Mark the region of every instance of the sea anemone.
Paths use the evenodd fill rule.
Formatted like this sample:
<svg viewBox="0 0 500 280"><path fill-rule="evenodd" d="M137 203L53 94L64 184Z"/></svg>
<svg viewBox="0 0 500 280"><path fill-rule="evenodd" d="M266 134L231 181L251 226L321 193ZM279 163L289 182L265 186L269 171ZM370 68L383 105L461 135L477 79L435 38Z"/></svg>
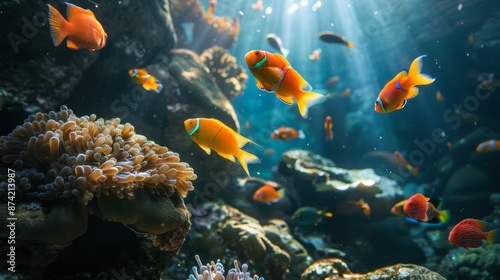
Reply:
<svg viewBox="0 0 500 280"><path fill-rule="evenodd" d="M12 133L0 138L0 168L15 170L15 178L17 198L23 201L33 201L38 202L49 201L59 198L80 198L86 203L94 196L107 196L112 194L119 198L133 199L135 189L144 189L154 194L172 196L175 187L183 197L193 188L191 180L197 179L193 169L186 163L180 162L179 155L136 133L130 123L120 124L119 117L109 120L97 119L96 115L78 117L64 105L59 112L39 113L29 116L22 125L15 128ZM4 182L0 186L0 197L6 197L7 187L6 172L2 172L4 178L0 178Z"/></svg>
<svg viewBox="0 0 500 280"><path fill-rule="evenodd" d="M233 98L242 94L245 88L245 84L248 79L248 76L243 68L237 64L236 58L230 54L228 52L225 48L218 46L214 46L204 51L200 56L200 58L208 68L212 76L220 90L230 100Z"/></svg>
<svg viewBox="0 0 500 280"><path fill-rule="evenodd" d="M238 263L235 259L234 263L234 267L229 270L226 276L224 276L224 269L223 264L218 259L216 264L212 260L211 264L203 265L198 255L195 256L198 264L197 268L195 265L192 269L193 273L189 276L189 280L247 280L251 279L256 280L264 280L264 278L256 275L252 277L250 276L250 272L248 272L248 264L243 264L240 271ZM199 267L200 272L198 273L198 267Z"/></svg>

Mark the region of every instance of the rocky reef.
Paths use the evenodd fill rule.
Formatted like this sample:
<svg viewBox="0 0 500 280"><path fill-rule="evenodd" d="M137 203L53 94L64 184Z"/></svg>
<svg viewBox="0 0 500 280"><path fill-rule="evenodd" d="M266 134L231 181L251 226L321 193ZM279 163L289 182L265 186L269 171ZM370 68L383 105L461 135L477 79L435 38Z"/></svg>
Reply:
<svg viewBox="0 0 500 280"><path fill-rule="evenodd" d="M153 256L161 256L167 260L178 252L190 227L189 214L182 200L193 187L191 180L197 179L193 169L179 159L179 155L135 132L134 127L129 123L121 124L119 119L106 120L98 119L95 115L78 117L67 106L62 106L60 112L39 113L30 116L11 133L0 138L1 173L0 200L3 206L0 211L1 218L16 217L16 249L31 256L23 259L18 271L26 275L42 274L46 277L60 277L57 275L73 275L76 279L83 274L112 273L114 266L119 264L130 271L147 264L151 269L138 272L157 277L163 269L163 261L157 262ZM123 247L123 252L133 250L149 256L142 261L130 262L126 257L117 263L104 265L97 270L83 266L56 269L60 262L65 263L63 256L82 249L86 256L100 254L100 250L112 245L90 246L86 250L79 248L104 231L108 232L105 236L130 239L131 247ZM0 231L3 240L10 234L7 227ZM15 206L11 210L5 205L15 199ZM7 242L2 242L2 251L7 251ZM43 262L34 261L48 255Z"/></svg>

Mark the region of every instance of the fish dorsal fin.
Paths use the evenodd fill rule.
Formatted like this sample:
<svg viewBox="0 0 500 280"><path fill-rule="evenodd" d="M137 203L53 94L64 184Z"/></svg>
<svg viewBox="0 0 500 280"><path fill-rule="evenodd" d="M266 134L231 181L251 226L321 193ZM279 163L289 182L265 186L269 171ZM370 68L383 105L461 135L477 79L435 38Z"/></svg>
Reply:
<svg viewBox="0 0 500 280"><path fill-rule="evenodd" d="M391 84L396 82L396 80L401 80L401 78L406 78L407 76L407 72L406 70L402 70L402 71L398 73L395 77L388 82L387 82L385 86L387 86Z"/></svg>
<svg viewBox="0 0 500 280"><path fill-rule="evenodd" d="M474 219L467 219L467 223L468 223L472 224L476 226L483 231L484 231L491 225L488 223L480 220Z"/></svg>
<svg viewBox="0 0 500 280"><path fill-rule="evenodd" d="M71 40L69 37L66 42L67 42L67 47L71 49L77 50L81 48L78 46L72 41Z"/></svg>
<svg viewBox="0 0 500 280"><path fill-rule="evenodd" d="M274 53L274 55L279 61L283 62L286 66L290 66L290 64L286 58L282 55L278 53Z"/></svg>
<svg viewBox="0 0 500 280"><path fill-rule="evenodd" d="M281 96L277 94L276 95L278 99L279 99L286 104L289 105L293 104L293 100L292 97L288 96Z"/></svg>
<svg viewBox="0 0 500 280"><path fill-rule="evenodd" d="M418 95L419 91L420 90L416 87L411 87L409 90L409 91L408 95L406 99L410 99L413 98Z"/></svg>
<svg viewBox="0 0 500 280"><path fill-rule="evenodd" d="M93 12L91 10L85 9L82 8L72 4L66 2L67 6L67 15L68 21L72 22L71 21L72 17L79 14L86 14L91 16L95 18L95 16Z"/></svg>

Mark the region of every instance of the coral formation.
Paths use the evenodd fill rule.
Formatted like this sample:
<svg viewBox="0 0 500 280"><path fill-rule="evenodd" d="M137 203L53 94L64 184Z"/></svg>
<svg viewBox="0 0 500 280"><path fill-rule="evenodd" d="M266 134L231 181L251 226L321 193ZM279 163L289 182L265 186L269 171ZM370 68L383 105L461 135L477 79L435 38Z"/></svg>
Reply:
<svg viewBox="0 0 500 280"><path fill-rule="evenodd" d="M487 245L468 251L458 248L450 251L441 264L439 271L449 279L476 279L480 280L493 279L500 279L500 244L487 244Z"/></svg>
<svg viewBox="0 0 500 280"><path fill-rule="evenodd" d="M245 84L248 79L248 75L246 73L244 68L238 65L235 57L229 54L227 50L219 46L215 46L204 51L200 56L200 58L208 68L221 92L230 100L235 97L243 94L245 88Z"/></svg>
<svg viewBox="0 0 500 280"><path fill-rule="evenodd" d="M217 260L217 263L213 262L203 265L199 256L197 254L195 257L197 261L200 272L198 274L198 270L197 266L192 268L193 274L189 275L189 280L209 280L207 279L222 280L226 279L229 280L247 280L251 279L256 280L264 280L264 278L257 275L251 276L249 271L248 273L248 264L242 264L241 271L236 259L234 262L234 267L229 270L226 277L224 275L224 267L220 260Z"/></svg>
<svg viewBox="0 0 500 280"><path fill-rule="evenodd" d="M270 279L281 279L285 273L292 276L298 276L312 260L303 246L292 237L285 222L281 220L271 220L268 224L262 225L255 219L228 205L221 205L211 202L202 205L200 209L191 209L192 215L193 230L189 232L186 247L208 252L206 256L214 259L221 255L229 255L234 254L234 258L245 259L255 264L255 270L260 271Z"/></svg>
<svg viewBox="0 0 500 280"><path fill-rule="evenodd" d="M18 126L13 132L0 138L0 155L4 164L12 167L16 172L16 185L20 192L21 201L45 201L60 198L82 198L85 203L94 196L114 194L119 198L134 199L134 190L144 188L152 193L171 196L176 187L183 197L193 188L191 181L197 177L187 163L180 162L178 155L136 133L130 123L121 124L119 119L104 120L98 119L95 115L80 117L75 116L71 110L62 105L60 112L39 113L29 116L22 126ZM2 182L2 198L6 193L6 180Z"/></svg>
<svg viewBox="0 0 500 280"><path fill-rule="evenodd" d="M424 267L412 264L398 264L378 269L374 271L364 274L360 274L352 273L346 264L340 259L332 258L330 259L322 259L312 264L301 276L301 280L331 280L336 279L363 280L367 279L371 280L384 279L405 279L440 280L446 279L439 274Z"/></svg>

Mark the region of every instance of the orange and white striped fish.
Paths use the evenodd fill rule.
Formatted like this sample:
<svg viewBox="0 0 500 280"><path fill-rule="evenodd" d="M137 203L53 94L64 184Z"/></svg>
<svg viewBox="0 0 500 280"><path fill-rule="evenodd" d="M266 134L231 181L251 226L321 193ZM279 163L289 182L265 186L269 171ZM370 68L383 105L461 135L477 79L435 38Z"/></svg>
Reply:
<svg viewBox="0 0 500 280"><path fill-rule="evenodd" d="M210 154L212 149L221 156L235 163L235 158L238 160L248 176L250 176L247 165L247 163L260 163L260 159L254 155L241 149L246 143L252 143L258 145L249 139L244 137L217 119L209 118L194 118L185 120L184 124L186 131L193 141L196 143L208 154Z"/></svg>
<svg viewBox="0 0 500 280"><path fill-rule="evenodd" d="M132 79L136 84L141 85L144 89L149 90L147 91L152 90L156 92L156 93L160 93L163 87L163 85L153 76L148 73L146 69L130 69L128 73Z"/></svg>
<svg viewBox="0 0 500 280"><path fill-rule="evenodd" d="M302 76L297 71L293 69L288 61L282 55L261 50L254 50L249 52L245 55L245 59L250 72L254 75L257 80L257 87L268 92L274 91L276 95L280 100L289 105L293 103L294 98L297 102L299 110L302 117L307 119L309 107L327 101L324 95L310 91L312 88Z"/></svg>
<svg viewBox="0 0 500 280"><path fill-rule="evenodd" d="M281 140L289 140L297 138L303 139L305 138L305 134L302 130L298 130L298 132L296 129L284 126L282 126L282 127L273 131L271 135L271 138Z"/></svg>

